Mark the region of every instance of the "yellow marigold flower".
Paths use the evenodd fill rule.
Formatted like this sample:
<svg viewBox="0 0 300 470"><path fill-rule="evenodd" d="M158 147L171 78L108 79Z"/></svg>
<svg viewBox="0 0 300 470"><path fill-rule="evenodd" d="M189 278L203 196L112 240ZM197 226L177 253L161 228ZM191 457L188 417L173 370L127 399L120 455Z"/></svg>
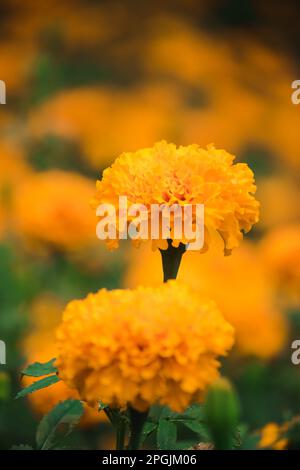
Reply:
<svg viewBox="0 0 300 470"><path fill-rule="evenodd" d="M280 294L284 303L289 303L298 305L300 301L300 224L293 224L280 227L270 232L263 240L261 244L261 250L263 259L269 272L269 274Z"/></svg>
<svg viewBox="0 0 300 470"><path fill-rule="evenodd" d="M281 436L286 432L288 428L288 424L279 425L272 422L263 427L260 433L261 437L258 446L260 448L270 448L276 450L282 450L286 449L289 440Z"/></svg>
<svg viewBox="0 0 300 470"><path fill-rule="evenodd" d="M108 291L104 289L95 294L89 294L85 299L70 302L65 310L62 323L57 332L59 354L57 362L60 377L71 387L75 387L82 398L89 403L94 404L99 400L113 407L129 405L140 411L144 411L155 402L166 405L177 411L183 410L192 402L201 400L208 385L218 377L218 356L226 354L233 344L233 328L224 319L214 303L204 299L189 288L175 281L170 281L158 288L139 288L135 290L120 290Z"/></svg>
<svg viewBox="0 0 300 470"><path fill-rule="evenodd" d="M204 251L209 247L209 229L216 230L224 240L226 255L238 245L242 238L242 231L248 232L254 223L258 221L258 204L253 195L256 189L253 173L246 164L239 163L233 164L234 157L224 150L216 149L213 145L209 145L205 150L196 145L178 147L163 141L155 144L153 148L145 148L133 153L124 153L116 159L112 166L104 171L102 180L97 182L97 191L93 203L96 208L100 203L116 204L119 196L127 195L129 208L132 204L143 204L147 207L149 215L148 224L150 232L151 223L150 204L179 204L180 206L200 204L204 204L206 233ZM191 241L183 237L179 240L172 236L175 225L171 222L170 235L174 246ZM167 248L167 241L162 239L153 241L153 245L163 249ZM118 240L108 240L108 247L113 248L118 247Z"/></svg>
<svg viewBox="0 0 300 470"><path fill-rule="evenodd" d="M63 304L60 299L48 294L45 294L38 297L34 302L31 308L31 319L34 326L32 330L24 337L22 344L22 350L28 364L35 362L45 362L57 356L57 351L55 341L55 330L60 322L63 309ZM39 416L46 414L56 405L60 402L71 398L80 399L77 391L68 387L62 380L53 386L47 387L36 392L28 395L28 399L35 414ZM89 426L104 420L105 418L104 414L86 405L84 414L80 423L83 426ZM35 378L24 376L22 380L22 385L27 386L36 380Z"/></svg>
<svg viewBox="0 0 300 470"><path fill-rule="evenodd" d="M95 240L95 220L89 209L89 201L93 192L93 184L86 178L80 175L57 170L52 170L34 174L20 184L16 196L15 211L14 215L16 227L22 237L30 241L55 247L57 249L72 250L90 243Z"/></svg>
<svg viewBox="0 0 300 470"><path fill-rule="evenodd" d="M231 323L235 329L235 348L237 353L244 356L253 356L263 359L269 359L279 354L286 342L288 326L285 317L274 302L272 283L257 248L248 242L244 243L229 257L219 256L222 252L222 241L215 235L213 239L213 248L201 256L201 263L195 254L188 252L184 255L179 272L178 279L187 284L200 293L214 299L227 321ZM128 269L124 281L124 287L133 288L140 284L154 286L160 285L161 281L160 269L161 263L159 253L153 252L144 247L141 254L132 249L128 257Z"/></svg>

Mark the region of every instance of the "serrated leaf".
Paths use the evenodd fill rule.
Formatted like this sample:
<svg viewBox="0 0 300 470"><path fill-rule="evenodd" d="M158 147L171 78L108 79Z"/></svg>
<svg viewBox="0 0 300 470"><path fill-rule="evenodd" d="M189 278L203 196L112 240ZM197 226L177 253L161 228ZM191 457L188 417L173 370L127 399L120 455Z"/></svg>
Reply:
<svg viewBox="0 0 300 470"><path fill-rule="evenodd" d="M158 421L162 419L167 419L171 417L174 417L178 415L178 413L173 412L169 407L165 406L159 409L158 416Z"/></svg>
<svg viewBox="0 0 300 470"><path fill-rule="evenodd" d="M158 448L162 450L173 450L176 446L177 432L177 428L175 423L169 420L165 419L161 419L159 422L158 426L157 435L157 440Z"/></svg>
<svg viewBox="0 0 300 470"><path fill-rule="evenodd" d="M14 445L9 449L12 450L34 450L31 446L24 444L20 444L18 445Z"/></svg>
<svg viewBox="0 0 300 470"><path fill-rule="evenodd" d="M52 375L44 378L40 380L34 382L27 387L22 389L16 396L15 399L21 398L24 397L29 394L49 386L56 383L61 380L57 375Z"/></svg>
<svg viewBox="0 0 300 470"><path fill-rule="evenodd" d="M192 420L185 419L187 420L182 421L182 424L195 433L199 435L204 438L209 438L209 434L208 430L204 424L203 423L196 420Z"/></svg>
<svg viewBox="0 0 300 470"><path fill-rule="evenodd" d="M66 425L64 432L59 435L64 437L68 436L74 427L79 421L83 413L83 404L78 400L65 400L67 401L61 402L57 405L46 415L42 419L38 427L36 436L37 448L41 450L51 449L57 442L57 433L61 425Z"/></svg>
<svg viewBox="0 0 300 470"><path fill-rule="evenodd" d="M160 418L168 418L175 422L182 422L187 419L190 420L199 420L197 421L203 420L203 415L204 415L202 406L198 404L194 404L189 407L182 413L178 413L171 411L168 407L164 407L161 413Z"/></svg>
<svg viewBox="0 0 300 470"><path fill-rule="evenodd" d="M55 358L52 358L51 360L45 363L36 362L32 364L31 364L23 370L22 370L21 374L27 376L35 377L39 377L52 374L57 372L57 368L54 365Z"/></svg>

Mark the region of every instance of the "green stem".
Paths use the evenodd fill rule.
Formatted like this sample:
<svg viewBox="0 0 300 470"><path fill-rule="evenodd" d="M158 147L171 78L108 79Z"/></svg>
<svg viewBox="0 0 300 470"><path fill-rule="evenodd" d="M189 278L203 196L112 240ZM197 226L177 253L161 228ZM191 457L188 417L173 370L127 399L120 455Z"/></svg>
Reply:
<svg viewBox="0 0 300 470"><path fill-rule="evenodd" d="M117 424L116 429L116 450L124 450L125 444L126 428L126 424L125 420L121 418Z"/></svg>
<svg viewBox="0 0 300 470"><path fill-rule="evenodd" d="M128 414L130 422L131 431L130 436L128 447L128 450L135 450L139 449L141 441L142 433L144 425L147 419L148 413L149 411L144 412L140 412L130 407L128 409Z"/></svg>
<svg viewBox="0 0 300 470"><path fill-rule="evenodd" d="M165 250L160 249L161 254L162 258L162 262L164 277L163 282L167 282L170 279L176 279L177 275L180 265L182 257L186 250L186 245L180 243L178 247L172 247L172 240L168 240L168 248Z"/></svg>
<svg viewBox="0 0 300 470"><path fill-rule="evenodd" d="M126 417L119 409L112 409L108 407L103 408L103 409L114 428L116 433L116 450L124 450L127 424Z"/></svg>

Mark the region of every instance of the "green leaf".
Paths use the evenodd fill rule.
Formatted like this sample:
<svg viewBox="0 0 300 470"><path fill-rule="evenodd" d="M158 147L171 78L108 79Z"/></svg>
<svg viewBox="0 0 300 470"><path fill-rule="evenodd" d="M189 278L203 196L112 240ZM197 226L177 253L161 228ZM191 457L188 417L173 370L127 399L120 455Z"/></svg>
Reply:
<svg viewBox="0 0 300 470"><path fill-rule="evenodd" d="M44 378L40 380L36 381L27 387L22 389L16 396L15 399L21 398L24 397L29 394L56 383L61 380L57 375L52 375Z"/></svg>
<svg viewBox="0 0 300 470"><path fill-rule="evenodd" d="M168 407L164 407L161 413L160 418L168 418L175 422L175 421L180 422L182 422L187 419L190 420L203 420L204 413L203 412L203 408L202 406L198 404L194 404L189 407L182 413L178 413L171 411Z"/></svg>
<svg viewBox="0 0 300 470"><path fill-rule="evenodd" d="M198 420L202 420L204 415L202 406L198 404L194 404L187 408L183 414L184 417L190 419Z"/></svg>
<svg viewBox="0 0 300 470"><path fill-rule="evenodd" d="M99 400L98 403L99 407L98 405L98 410L99 412L107 409L108 407L108 405Z"/></svg>
<svg viewBox="0 0 300 470"><path fill-rule="evenodd" d="M10 450L34 450L31 446L24 444L21 444L17 445L13 445Z"/></svg>
<svg viewBox="0 0 300 470"><path fill-rule="evenodd" d="M149 421L148 420L144 426L142 434L141 443L143 443L147 438L149 436L157 429L158 425L159 424Z"/></svg>
<svg viewBox="0 0 300 470"><path fill-rule="evenodd" d="M55 358L54 358L49 361L45 363L36 362L32 364L31 364L20 373L23 375L34 377L38 377L55 373L57 372L57 368L54 365Z"/></svg>
<svg viewBox="0 0 300 470"><path fill-rule="evenodd" d="M195 420L190 420L184 419L186 420L182 421L182 424L195 433L206 439L209 439L209 432L206 426L202 422Z"/></svg>
<svg viewBox="0 0 300 470"><path fill-rule="evenodd" d="M167 419L161 419L159 422L158 426L157 435L157 440L158 448L162 450L172 450L177 447L176 446L177 432L177 428L175 423Z"/></svg>
<svg viewBox="0 0 300 470"><path fill-rule="evenodd" d="M60 437L66 437L71 433L74 427L79 421L83 413L83 404L78 400L65 400L67 401L61 402L57 405L46 415L42 419L37 429L36 440L38 449L43 450L50 449L57 443L57 432L61 427L62 425L66 425Z"/></svg>

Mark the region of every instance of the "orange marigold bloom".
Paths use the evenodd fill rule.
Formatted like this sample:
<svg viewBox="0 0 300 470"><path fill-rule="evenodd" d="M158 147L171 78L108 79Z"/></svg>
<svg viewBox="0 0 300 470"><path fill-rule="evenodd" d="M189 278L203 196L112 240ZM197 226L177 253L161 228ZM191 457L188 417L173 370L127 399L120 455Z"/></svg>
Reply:
<svg viewBox="0 0 300 470"><path fill-rule="evenodd" d="M178 411L185 409L192 402L201 400L208 385L218 377L218 356L226 354L233 344L233 328L224 319L214 303L204 299L189 288L175 281L170 281L158 288L139 288L135 290L120 290L108 291L104 288L95 294L90 294L85 299L70 302L65 310L62 323L57 332L59 354L57 362L60 377L71 387L76 387L82 399L94 405L99 400L113 407L130 405L141 412L157 402Z"/></svg>
<svg viewBox="0 0 300 470"><path fill-rule="evenodd" d="M33 304L31 310L31 319L34 327L24 339L22 345L22 349L28 364L35 362L45 362L57 356L57 351L55 341L55 330L61 320L61 316L63 309L63 304L58 298L45 294L37 298ZM28 395L28 399L33 410L38 416L46 414L56 405L60 402L71 398L76 399L80 399L77 391L68 387L62 380L56 384ZM104 414L86 405L84 414L81 420L81 426L89 426L104 420L105 418ZM27 386L36 380L35 378L24 376L22 380L22 385Z"/></svg>
<svg viewBox="0 0 300 470"><path fill-rule="evenodd" d="M45 172L33 174L20 184L16 195L15 218L16 227L22 236L30 241L53 246L59 249L71 250L88 244L95 239L95 220L89 209L89 201L93 192L93 184L86 178L80 175L57 170L51 170Z"/></svg>
<svg viewBox="0 0 300 470"><path fill-rule="evenodd" d="M147 207L149 215L148 226L151 226L150 204L164 204L168 206L175 204L182 206L200 204L204 204L205 220L205 243L203 251L207 249L209 245L208 229L216 230L224 240L226 254L230 253L232 249L238 246L243 236L242 231L248 232L254 223L258 222L258 204L253 195L256 189L253 173L247 165L241 163L233 164L234 157L224 150L216 149L213 145L209 145L205 150L196 145L182 146L178 147L163 141L155 144L153 148L145 148L133 153L124 153L116 159L112 166L104 170L102 181L97 181L97 191L93 203L96 208L100 203L116 204L119 196L127 195L129 208L132 204L143 204ZM183 237L178 241L172 235L174 226L171 221L170 235L174 246L191 241ZM167 240L153 240L153 245L163 249L167 248ZM118 248L118 239L107 241L109 248Z"/></svg>
<svg viewBox="0 0 300 470"><path fill-rule="evenodd" d="M262 256L271 277L274 282L276 287L283 298L283 302L298 305L300 301L300 224L293 224L280 227L270 232L263 240L261 244L261 248Z"/></svg>

